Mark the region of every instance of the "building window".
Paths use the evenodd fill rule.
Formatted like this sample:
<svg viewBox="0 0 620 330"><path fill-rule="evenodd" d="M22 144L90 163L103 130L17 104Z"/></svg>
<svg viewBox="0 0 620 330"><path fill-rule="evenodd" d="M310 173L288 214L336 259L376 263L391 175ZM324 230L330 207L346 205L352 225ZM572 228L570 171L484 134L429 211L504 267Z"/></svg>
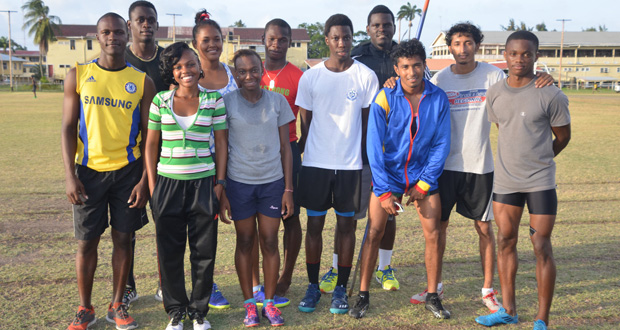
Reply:
<svg viewBox="0 0 620 330"><path fill-rule="evenodd" d="M600 68L600 73L607 73L609 72L608 68Z"/></svg>
<svg viewBox="0 0 620 330"><path fill-rule="evenodd" d="M3 62L3 70L7 70L8 67L6 62Z"/></svg>
<svg viewBox="0 0 620 330"><path fill-rule="evenodd" d="M617 69L617 73L620 73L620 67L618 68Z"/></svg>
<svg viewBox="0 0 620 330"><path fill-rule="evenodd" d="M563 71L568 72L572 71L572 68L568 67L564 67L563 70Z"/></svg>
<svg viewBox="0 0 620 330"><path fill-rule="evenodd" d="M596 51L596 57L612 57L612 50L610 49L600 49Z"/></svg>
<svg viewBox="0 0 620 330"><path fill-rule="evenodd" d="M87 40L87 48L88 50L92 50L92 40Z"/></svg>
<svg viewBox="0 0 620 330"><path fill-rule="evenodd" d="M593 57L594 55L594 50L592 49L579 49L577 53L577 56L580 57Z"/></svg>
<svg viewBox="0 0 620 330"><path fill-rule="evenodd" d="M75 40L70 40L70 48L71 50L75 50L76 48L75 44Z"/></svg>

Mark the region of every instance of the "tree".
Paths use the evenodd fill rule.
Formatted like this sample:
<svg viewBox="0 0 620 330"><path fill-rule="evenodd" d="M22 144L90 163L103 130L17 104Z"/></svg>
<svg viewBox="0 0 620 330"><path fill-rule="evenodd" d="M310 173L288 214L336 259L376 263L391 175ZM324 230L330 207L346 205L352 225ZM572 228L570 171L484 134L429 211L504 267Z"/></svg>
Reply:
<svg viewBox="0 0 620 330"><path fill-rule="evenodd" d="M412 6L409 1L407 4L401 6L397 14L397 19L399 22L399 43L401 37L400 33L401 21L404 19L408 21L408 39L411 39L412 22L417 14L420 17L422 10L415 5Z"/></svg>
<svg viewBox="0 0 620 330"><path fill-rule="evenodd" d="M308 58L321 58L329 56L329 48L325 42L324 29L324 25L319 22L313 24L305 23L299 24L298 28L306 29L310 38L310 42L308 45Z"/></svg>
<svg viewBox="0 0 620 330"><path fill-rule="evenodd" d="M9 39L6 37L2 36L1 38L0 36L0 47L6 54L8 47L9 49ZM27 48L22 46L11 39L11 43L12 51L21 50L27 50Z"/></svg>
<svg viewBox="0 0 620 330"><path fill-rule="evenodd" d="M241 19L235 22L231 25L229 26L232 27L246 27L246 25Z"/></svg>
<svg viewBox="0 0 620 330"><path fill-rule="evenodd" d="M43 57L46 56L49 49L49 43L55 40L55 31L58 31L58 25L62 24L60 18L53 15L49 15L49 7L45 5L42 0L29 0L21 7L24 12L24 21L23 29L30 28L28 32L29 36L34 37L34 43L38 44L40 52L39 62L39 66L41 70L41 77L44 74L42 70L43 65L42 62Z"/></svg>
<svg viewBox="0 0 620 330"><path fill-rule="evenodd" d="M509 24L506 26L500 25L502 30L507 31L516 31L517 29L517 27L514 19L512 17L509 21Z"/></svg>
<svg viewBox="0 0 620 330"><path fill-rule="evenodd" d="M535 27L537 32L538 31L548 31L546 27L546 25L543 21L542 23L538 24Z"/></svg>
<svg viewBox="0 0 620 330"><path fill-rule="evenodd" d="M362 30L355 32L353 36L353 46L356 46L366 41L370 40L370 38L367 33L366 31Z"/></svg>
<svg viewBox="0 0 620 330"><path fill-rule="evenodd" d="M582 32L597 32L595 31L603 32L608 31L608 28L604 25L600 25L599 25L597 30L597 28L593 26L585 29L582 28Z"/></svg>
<svg viewBox="0 0 620 330"><path fill-rule="evenodd" d="M515 20L511 18L508 25L506 26L500 25L501 29L505 31L522 31L520 30L527 31L531 31L535 28L531 27L529 27L524 23L526 22L521 21L519 25L516 25Z"/></svg>

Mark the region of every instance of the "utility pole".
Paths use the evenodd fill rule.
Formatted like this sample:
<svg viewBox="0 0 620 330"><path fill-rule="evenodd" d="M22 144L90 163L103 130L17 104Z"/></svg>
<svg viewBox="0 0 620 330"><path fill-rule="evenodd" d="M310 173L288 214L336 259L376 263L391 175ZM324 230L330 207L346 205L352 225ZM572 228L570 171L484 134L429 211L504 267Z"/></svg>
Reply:
<svg viewBox="0 0 620 330"><path fill-rule="evenodd" d="M175 23L176 16L182 16L181 14L171 13L166 13L166 15L169 15L173 17L173 43L177 42L176 41L176 21Z"/></svg>
<svg viewBox="0 0 620 330"><path fill-rule="evenodd" d="M12 55L12 51L11 30L11 13L17 13L17 11L5 10L0 10L0 12L6 12L8 15L8 22L9 26L8 29L9 49L9 58L10 86L10 90L12 93L13 89L13 72Z"/></svg>
<svg viewBox="0 0 620 330"><path fill-rule="evenodd" d="M559 81L558 81L560 90L562 87L562 64L563 50L564 36L564 32L565 22L567 21L571 21L571 19L558 19L555 21L561 21L562 23L561 42L560 54L559 67Z"/></svg>

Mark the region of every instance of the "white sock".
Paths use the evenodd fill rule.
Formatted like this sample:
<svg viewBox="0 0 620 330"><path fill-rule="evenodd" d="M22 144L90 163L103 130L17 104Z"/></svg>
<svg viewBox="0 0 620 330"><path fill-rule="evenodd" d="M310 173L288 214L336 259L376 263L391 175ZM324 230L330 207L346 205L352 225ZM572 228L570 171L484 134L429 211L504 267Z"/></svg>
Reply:
<svg viewBox="0 0 620 330"><path fill-rule="evenodd" d="M393 251L394 250L389 250L379 249L379 254L378 252L379 257L378 270L384 270L387 266L391 265L391 259Z"/></svg>
<svg viewBox="0 0 620 330"><path fill-rule="evenodd" d="M333 254L333 263L332 267L333 267L336 273L338 270L338 254Z"/></svg>
<svg viewBox="0 0 620 330"><path fill-rule="evenodd" d="M489 294L494 292L493 288L492 287L490 288L482 288L481 291L483 297L484 297Z"/></svg>
<svg viewBox="0 0 620 330"><path fill-rule="evenodd" d="M262 286L262 284L260 284L256 286L253 286L253 292L256 292L260 290Z"/></svg>
<svg viewBox="0 0 620 330"><path fill-rule="evenodd" d="M439 282L437 286L437 293L441 292L443 289L443 283L441 282Z"/></svg>

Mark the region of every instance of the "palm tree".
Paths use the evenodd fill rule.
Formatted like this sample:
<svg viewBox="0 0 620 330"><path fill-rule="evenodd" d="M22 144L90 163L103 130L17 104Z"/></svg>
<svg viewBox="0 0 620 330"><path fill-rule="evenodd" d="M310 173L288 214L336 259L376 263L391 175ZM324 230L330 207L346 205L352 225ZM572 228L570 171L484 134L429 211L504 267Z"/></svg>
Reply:
<svg viewBox="0 0 620 330"><path fill-rule="evenodd" d="M49 7L45 5L42 0L28 0L21 8L25 11L23 29L29 28L28 34L32 37L34 37L34 42L39 45L40 55L39 62L39 66L41 70L41 76L43 76L43 69L42 60L44 56L46 56L49 49L49 42L55 40L55 31L58 31L58 25L62 24L60 18L53 15L49 15Z"/></svg>
<svg viewBox="0 0 620 330"><path fill-rule="evenodd" d="M397 19L399 22L399 43L401 37L400 32L401 24L401 20L404 19L408 21L408 27L409 25L408 34L408 38L411 39L411 32L412 22L417 14L420 17L422 10L415 5L412 6L409 1L406 5L402 5L399 10L397 14Z"/></svg>

